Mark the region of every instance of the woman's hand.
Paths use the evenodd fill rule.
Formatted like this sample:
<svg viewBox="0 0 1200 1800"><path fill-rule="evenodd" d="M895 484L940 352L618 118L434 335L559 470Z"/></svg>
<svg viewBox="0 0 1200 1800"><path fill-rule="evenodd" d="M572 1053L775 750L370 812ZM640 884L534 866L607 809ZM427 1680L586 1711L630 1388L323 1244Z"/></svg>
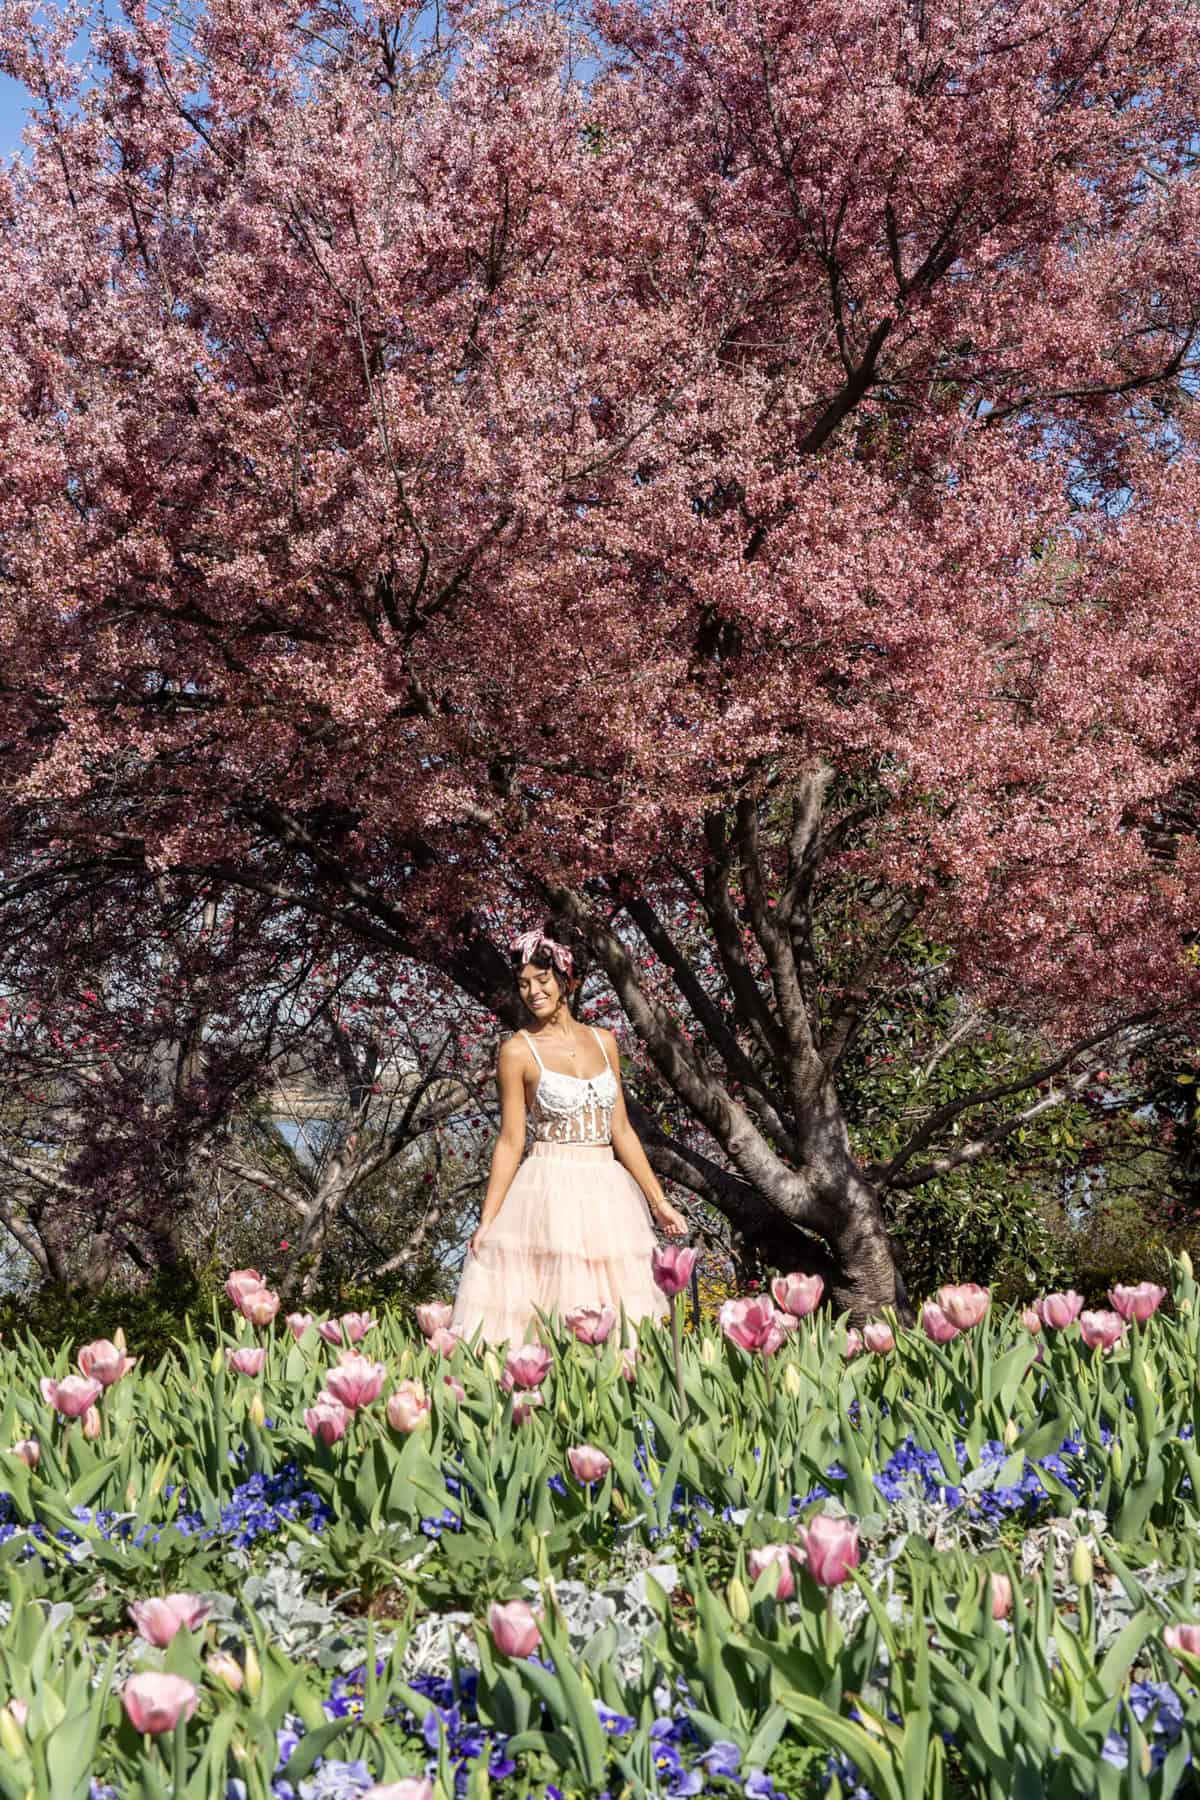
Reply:
<svg viewBox="0 0 1200 1800"><path fill-rule="evenodd" d="M487 1236L490 1226L481 1221L468 1241L468 1249L472 1255L478 1255L479 1251Z"/></svg>
<svg viewBox="0 0 1200 1800"><path fill-rule="evenodd" d="M660 1202L655 1210L655 1217L659 1225L670 1235L675 1236L686 1235L690 1229L689 1221L677 1209L664 1199Z"/></svg>

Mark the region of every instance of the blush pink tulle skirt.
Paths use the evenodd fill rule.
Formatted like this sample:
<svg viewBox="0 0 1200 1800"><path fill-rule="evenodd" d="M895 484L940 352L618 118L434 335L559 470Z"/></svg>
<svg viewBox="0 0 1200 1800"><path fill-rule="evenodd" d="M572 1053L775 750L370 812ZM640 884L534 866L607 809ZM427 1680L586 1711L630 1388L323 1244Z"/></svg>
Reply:
<svg viewBox="0 0 1200 1800"><path fill-rule="evenodd" d="M533 1307L560 1316L577 1307L610 1305L618 1316L623 1304L628 1320L668 1317L667 1302L653 1280L651 1258L656 1242L650 1211L642 1191L608 1145L572 1145L536 1140L520 1165L477 1256L468 1251L454 1305L452 1324L470 1338L479 1327L481 1341L517 1344L535 1336L538 1322Z"/></svg>

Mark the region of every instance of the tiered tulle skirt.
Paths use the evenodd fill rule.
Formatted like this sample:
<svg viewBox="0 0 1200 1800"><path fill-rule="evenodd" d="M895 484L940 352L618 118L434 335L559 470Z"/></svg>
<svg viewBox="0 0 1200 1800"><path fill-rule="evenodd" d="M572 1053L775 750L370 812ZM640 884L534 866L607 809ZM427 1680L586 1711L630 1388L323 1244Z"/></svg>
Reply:
<svg viewBox="0 0 1200 1800"><path fill-rule="evenodd" d="M667 1303L653 1280L651 1258L656 1243L650 1211L642 1191L608 1146L557 1144L538 1140L520 1165L477 1256L468 1251L454 1307L453 1324L470 1337L480 1327L480 1338L491 1343L519 1343L537 1335L536 1307L548 1314L562 1315L578 1307L609 1305L619 1315L622 1304L630 1322L649 1316L667 1318Z"/></svg>

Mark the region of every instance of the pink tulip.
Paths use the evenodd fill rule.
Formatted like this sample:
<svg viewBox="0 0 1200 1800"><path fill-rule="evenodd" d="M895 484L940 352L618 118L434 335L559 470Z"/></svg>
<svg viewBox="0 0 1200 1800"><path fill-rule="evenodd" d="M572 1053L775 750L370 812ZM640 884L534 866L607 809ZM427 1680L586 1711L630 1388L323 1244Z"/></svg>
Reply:
<svg viewBox="0 0 1200 1800"><path fill-rule="evenodd" d="M21 1439L13 1443L10 1453L16 1457L32 1469L37 1468L40 1461L40 1446L36 1439Z"/></svg>
<svg viewBox="0 0 1200 1800"><path fill-rule="evenodd" d="M1147 1280L1134 1285L1116 1285L1108 1294L1114 1311L1127 1321L1145 1323L1159 1307L1165 1297L1165 1289Z"/></svg>
<svg viewBox="0 0 1200 1800"><path fill-rule="evenodd" d="M146 1672L130 1677L122 1691L122 1699L125 1710L135 1730L141 1733L156 1735L174 1731L181 1719L190 1720L194 1713L198 1697L197 1689L189 1680L177 1675L154 1672Z"/></svg>
<svg viewBox="0 0 1200 1800"><path fill-rule="evenodd" d="M1031 1306L1024 1309L1021 1315L1022 1323L1026 1330L1035 1335L1042 1331L1042 1323L1037 1309Z"/></svg>
<svg viewBox="0 0 1200 1800"><path fill-rule="evenodd" d="M466 1399L466 1388L452 1375L448 1373L444 1377L444 1384L458 1402Z"/></svg>
<svg viewBox="0 0 1200 1800"><path fill-rule="evenodd" d="M974 1283L944 1284L938 1291L936 1300L943 1314L958 1331L966 1331L978 1325L987 1314L990 1304L990 1295L988 1290Z"/></svg>
<svg viewBox="0 0 1200 1800"><path fill-rule="evenodd" d="M672 1297L687 1287L691 1279L699 1254L697 1249L672 1244L656 1247L652 1253L652 1272L655 1283L667 1297Z"/></svg>
<svg viewBox="0 0 1200 1800"><path fill-rule="evenodd" d="M450 1357L461 1341L463 1334L458 1328L440 1328L431 1333L427 1341L430 1347L436 1350L444 1357Z"/></svg>
<svg viewBox="0 0 1200 1800"><path fill-rule="evenodd" d="M357 1352L343 1351L338 1363L326 1376L326 1389L348 1411L354 1411L374 1401L381 1392L387 1371L384 1364L374 1362Z"/></svg>
<svg viewBox="0 0 1200 1800"><path fill-rule="evenodd" d="M782 1601L793 1597L795 1590L793 1566L798 1559L799 1553L796 1546L783 1544L773 1544L758 1548L750 1549L746 1562L752 1579L756 1581L765 1569L773 1565L778 1569L775 1591L775 1598Z"/></svg>
<svg viewBox="0 0 1200 1800"><path fill-rule="evenodd" d="M512 1417L514 1424L521 1425L530 1417L533 1410L543 1404L543 1397L539 1388L518 1391L513 1400Z"/></svg>
<svg viewBox="0 0 1200 1800"><path fill-rule="evenodd" d="M368 1313L346 1313L338 1320L326 1320L317 1327L320 1334L332 1346L351 1345L360 1341L377 1321Z"/></svg>
<svg viewBox="0 0 1200 1800"><path fill-rule="evenodd" d="M1056 1293L1045 1296L1035 1302L1035 1309L1043 1326L1059 1330L1067 1329L1078 1317L1083 1307L1083 1297L1073 1290L1062 1293Z"/></svg>
<svg viewBox="0 0 1200 1800"><path fill-rule="evenodd" d="M770 1285L773 1298L782 1312L798 1320L807 1316L816 1310L822 1298L824 1287L823 1279L819 1276L794 1272L773 1279Z"/></svg>
<svg viewBox="0 0 1200 1800"><path fill-rule="evenodd" d="M921 1314L921 1326L927 1336L934 1342L940 1345L948 1343L959 1335L959 1328L954 1325L937 1302L930 1300L924 1303Z"/></svg>
<svg viewBox="0 0 1200 1800"><path fill-rule="evenodd" d="M210 1609L196 1594L180 1593L160 1598L153 1598L133 1603L128 1609L129 1615L142 1638L156 1647L165 1648L181 1628L196 1630L206 1621Z"/></svg>
<svg viewBox="0 0 1200 1800"><path fill-rule="evenodd" d="M428 1339L436 1330L448 1328L451 1324L453 1317L453 1306L448 1303L429 1303L416 1306L415 1314L420 1330Z"/></svg>
<svg viewBox="0 0 1200 1800"><path fill-rule="evenodd" d="M1200 1623L1183 1623L1164 1627L1162 1635L1165 1646L1174 1651L1200 1657Z"/></svg>
<svg viewBox="0 0 1200 1800"><path fill-rule="evenodd" d="M592 1445L585 1444L568 1448L566 1455L572 1473L582 1486L604 1479L611 1467L611 1461L603 1451Z"/></svg>
<svg viewBox="0 0 1200 1800"><path fill-rule="evenodd" d="M233 1655L224 1651L214 1651L205 1660L205 1665L210 1675L236 1693L242 1690L244 1680L244 1670Z"/></svg>
<svg viewBox="0 0 1200 1800"><path fill-rule="evenodd" d="M242 1297L246 1292L265 1286L265 1278L256 1269L243 1269L232 1271L225 1283L225 1293L236 1308L240 1311Z"/></svg>
<svg viewBox="0 0 1200 1800"><path fill-rule="evenodd" d="M95 1441L99 1439L102 1429L102 1419L98 1408L94 1405L87 1407L82 1420L82 1432L85 1439L89 1441Z"/></svg>
<svg viewBox="0 0 1200 1800"><path fill-rule="evenodd" d="M408 1433L420 1428L428 1422L431 1410L431 1401L420 1383L409 1379L401 1381L386 1403L385 1411L388 1424L393 1430Z"/></svg>
<svg viewBox="0 0 1200 1800"><path fill-rule="evenodd" d="M244 1317L257 1328L262 1328L270 1324L279 1310L280 1300L278 1295L265 1287L256 1287L243 1292L240 1303L240 1309Z"/></svg>
<svg viewBox="0 0 1200 1800"><path fill-rule="evenodd" d="M860 1552L858 1527L847 1520L822 1514L816 1516L809 1525L797 1533L808 1573L819 1585L829 1587L840 1585L859 1564Z"/></svg>
<svg viewBox="0 0 1200 1800"><path fill-rule="evenodd" d="M989 1589L992 1618L998 1621L1006 1619L1011 1612L1013 1601L1013 1591L1011 1581L1007 1575L999 1572L992 1572L989 1579Z"/></svg>
<svg viewBox="0 0 1200 1800"><path fill-rule="evenodd" d="M504 1604L492 1603L488 1612L488 1625L494 1644L501 1653L514 1658L524 1658L531 1654L541 1638L539 1621L528 1604L520 1599Z"/></svg>
<svg viewBox="0 0 1200 1800"><path fill-rule="evenodd" d="M361 1800L433 1800L433 1783L427 1778L419 1778L411 1777L384 1784L376 1784L364 1791Z"/></svg>
<svg viewBox="0 0 1200 1800"><path fill-rule="evenodd" d="M81 1376L69 1375L60 1381L42 1377L40 1384L43 1400L62 1416L69 1418L80 1418L103 1392L103 1384L98 1380Z"/></svg>
<svg viewBox="0 0 1200 1800"><path fill-rule="evenodd" d="M862 1334L856 1328L850 1328L847 1333L844 1352L844 1357L847 1362L855 1359L864 1350Z"/></svg>
<svg viewBox="0 0 1200 1800"><path fill-rule="evenodd" d="M82 1348L77 1359L84 1377L97 1380L106 1387L119 1380L133 1368L137 1358L124 1356L118 1346L106 1339L100 1339Z"/></svg>
<svg viewBox="0 0 1200 1800"><path fill-rule="evenodd" d="M638 1361L638 1352L636 1347L628 1346L621 1349L621 1374L626 1381L632 1383L636 1378L636 1372Z"/></svg>
<svg viewBox="0 0 1200 1800"><path fill-rule="evenodd" d="M552 1350L544 1346L527 1344L511 1349L506 1355L504 1368L514 1385L526 1388L540 1387L553 1362Z"/></svg>
<svg viewBox="0 0 1200 1800"><path fill-rule="evenodd" d="M719 1324L726 1337L749 1353L774 1354L784 1341L785 1329L780 1322L780 1316L771 1301L764 1296L727 1300L719 1311Z"/></svg>
<svg viewBox="0 0 1200 1800"><path fill-rule="evenodd" d="M227 1360L230 1367L237 1373L244 1376L255 1377L261 1374L266 1360L266 1349L262 1347L244 1347L227 1351Z"/></svg>
<svg viewBox="0 0 1200 1800"><path fill-rule="evenodd" d="M318 1395L314 1406L305 1410L304 1417L306 1426L312 1434L328 1447L345 1435L350 1416L346 1408L330 1394L322 1392Z"/></svg>
<svg viewBox="0 0 1200 1800"><path fill-rule="evenodd" d="M870 1320L863 1330L863 1341L866 1349L876 1354L887 1354L895 1350L895 1340L893 1332L884 1320Z"/></svg>
<svg viewBox="0 0 1200 1800"><path fill-rule="evenodd" d="M580 1307L566 1313L564 1321L579 1342L586 1345L599 1345L605 1342L611 1333L616 1321L616 1315L611 1306L606 1304L599 1307Z"/></svg>
<svg viewBox="0 0 1200 1800"><path fill-rule="evenodd" d="M1125 1321L1116 1313L1108 1311L1083 1311L1079 1319L1080 1335L1089 1348L1108 1350L1121 1340L1126 1328Z"/></svg>
<svg viewBox="0 0 1200 1800"><path fill-rule="evenodd" d="M303 1336L305 1332L313 1323L313 1315L309 1313L294 1312L286 1316L286 1324L294 1339L298 1342Z"/></svg>

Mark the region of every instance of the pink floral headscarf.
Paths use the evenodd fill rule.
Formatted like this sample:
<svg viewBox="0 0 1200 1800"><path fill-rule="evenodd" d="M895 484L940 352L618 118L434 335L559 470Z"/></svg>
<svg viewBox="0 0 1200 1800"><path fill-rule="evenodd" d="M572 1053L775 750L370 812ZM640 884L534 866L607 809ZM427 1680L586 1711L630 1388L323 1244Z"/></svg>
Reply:
<svg viewBox="0 0 1200 1800"><path fill-rule="evenodd" d="M554 964L565 977L570 978L573 972L573 956L569 949L544 935L540 930L533 928L521 934L511 942L510 948L514 954L519 954L523 962L528 962L539 949L544 947L549 951Z"/></svg>

